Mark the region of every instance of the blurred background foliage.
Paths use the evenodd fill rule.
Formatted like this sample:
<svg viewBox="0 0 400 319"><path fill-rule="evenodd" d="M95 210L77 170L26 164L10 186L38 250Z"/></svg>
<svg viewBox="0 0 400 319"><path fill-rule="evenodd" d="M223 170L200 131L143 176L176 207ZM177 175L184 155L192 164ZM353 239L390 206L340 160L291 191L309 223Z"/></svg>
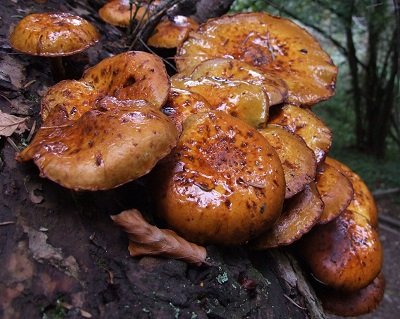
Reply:
<svg viewBox="0 0 400 319"><path fill-rule="evenodd" d="M290 18L305 28L317 38L339 68L339 72L335 97L312 108L327 124L333 131L333 145L330 155L344 162L365 179L370 188L376 189L400 187L400 78L399 73L400 27L400 0L349 0L343 1L321 0L282 0L278 1L258 0L236 0L232 7L232 12L266 11L273 14Z"/></svg>

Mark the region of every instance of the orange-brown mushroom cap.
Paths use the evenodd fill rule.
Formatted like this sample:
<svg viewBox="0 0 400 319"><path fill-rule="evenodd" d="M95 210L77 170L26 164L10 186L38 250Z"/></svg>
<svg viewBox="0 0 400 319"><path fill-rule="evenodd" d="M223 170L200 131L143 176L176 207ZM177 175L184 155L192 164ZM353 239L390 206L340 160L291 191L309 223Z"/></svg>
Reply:
<svg viewBox="0 0 400 319"><path fill-rule="evenodd" d="M288 200L285 201L283 212L271 229L262 234L253 242L251 247L259 250L286 245L288 245L299 239L311 229L318 221L321 215L323 208L323 203L313 181L303 189L304 190Z"/></svg>
<svg viewBox="0 0 400 319"><path fill-rule="evenodd" d="M128 27L132 18L139 21L143 19L143 20L147 20L150 15L152 7L145 4L137 7L132 1L132 12L130 6L130 0L112 0L107 3L101 8L99 10L99 15L102 20L107 23L116 26L123 27ZM157 2L156 0L152 2Z"/></svg>
<svg viewBox="0 0 400 319"><path fill-rule="evenodd" d="M140 100L132 100L120 101L113 97L106 97L90 110L86 112L75 121L66 119L65 123L57 126L45 126L52 121L52 116L58 116L58 107L54 108L49 114L43 125L38 131L30 145L18 155L18 159L22 161L33 159L40 170L42 176L50 179L68 188L79 190L101 190L113 188L142 176L149 172L159 160L169 153L175 145L177 138L177 131L175 127L161 111L157 110L150 104Z"/></svg>
<svg viewBox="0 0 400 319"><path fill-rule="evenodd" d="M147 44L153 47L158 48L163 48L168 49L177 48L185 39L190 31L198 29L198 23L193 20L192 18L179 15L176 16L164 18L155 28L153 34L148 38Z"/></svg>
<svg viewBox="0 0 400 319"><path fill-rule="evenodd" d="M66 56L78 53L97 43L100 37L94 26L84 19L78 16L67 13L35 13L27 16L20 21L15 27L10 36L10 43L13 48L24 53L33 55L53 57L62 56Z"/></svg>
<svg viewBox="0 0 400 319"><path fill-rule="evenodd" d="M286 189L285 198L290 198L304 189L308 184L314 180L316 176L317 164L313 151L309 148L301 137L293 133L286 130L280 125L269 124L266 128L258 130L275 149L281 161L285 175Z"/></svg>
<svg viewBox="0 0 400 319"><path fill-rule="evenodd" d="M353 198L354 192L352 184L348 178L338 170L325 162L320 164L316 180L318 190L324 203L324 210L319 223L323 224L332 220L341 214L349 205Z"/></svg>
<svg viewBox="0 0 400 319"><path fill-rule="evenodd" d="M288 101L293 104L312 105L319 101L329 99L334 93L337 69L327 53L322 50L318 42L305 30L291 21L286 19L269 15L265 13L243 13L230 16L229 15L209 20L196 31L190 33L187 39L178 50L176 62L179 71L191 70L202 61L216 57L232 57L246 62L261 69L267 74L275 75L285 81L288 86Z"/></svg>
<svg viewBox="0 0 400 319"><path fill-rule="evenodd" d="M342 214L332 221L326 224L320 225L313 228L310 233L303 237L300 243L301 247L301 253L316 279L331 287L345 291L354 291L366 287L378 275L381 270L383 258L382 248L377 231L368 221L365 217L361 215L356 211L346 209Z"/></svg>
<svg viewBox="0 0 400 319"><path fill-rule="evenodd" d="M193 115L185 119L183 131L176 147L166 163L156 170L156 203L159 215L166 221L168 225L187 239L195 242L228 245L242 244L269 228L280 215L285 193L285 183L281 164L276 153L263 136L250 126L240 120L220 111L212 111Z"/></svg>
<svg viewBox="0 0 400 319"><path fill-rule="evenodd" d="M288 130L298 135L302 138L310 149L314 152L317 162L318 163L322 162L325 158L332 144L332 132L311 110L298 107L293 105L288 104L270 115L269 123L281 125Z"/></svg>
<svg viewBox="0 0 400 319"><path fill-rule="evenodd" d="M105 59L85 72L81 80L86 82L92 86L102 94L113 96L123 100L136 99L140 99L145 100L153 104L155 108L159 109L167 101L170 86L169 79L164 65L161 59L157 56L146 52L138 51L128 51Z"/></svg>
<svg viewBox="0 0 400 319"><path fill-rule="evenodd" d="M385 279L382 273L381 273L366 287L353 292L347 292L340 291L327 287L318 287L316 290L318 297L321 299L323 307L326 311L339 316L352 317L363 315L371 312L377 308L384 295L385 285Z"/></svg>
<svg viewBox="0 0 400 319"><path fill-rule="evenodd" d="M43 124L28 147L17 155L17 160L26 161L33 159L39 168L42 175L68 188L79 190L101 190L115 187L135 179L149 172L160 159L169 153L176 143L178 132L174 124L159 109L168 97L169 83L164 66L158 58L147 53L131 51L104 60L87 71L84 77L79 81L71 80L62 81L50 88L42 101L42 110Z"/></svg>

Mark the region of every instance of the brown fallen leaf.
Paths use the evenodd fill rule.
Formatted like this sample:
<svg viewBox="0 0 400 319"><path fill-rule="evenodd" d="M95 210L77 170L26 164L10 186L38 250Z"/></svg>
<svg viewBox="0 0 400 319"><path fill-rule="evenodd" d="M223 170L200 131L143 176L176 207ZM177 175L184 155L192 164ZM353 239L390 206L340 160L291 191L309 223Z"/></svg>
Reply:
<svg viewBox="0 0 400 319"><path fill-rule="evenodd" d="M138 210L134 209L130 209L122 212L120 214L111 216L111 217L116 224L122 227L124 231L128 233L128 237L130 242L128 248L131 256L154 255L159 255L175 259L180 259L190 263L199 265L205 263L206 255L206 249L203 247L189 242L175 233L174 231L166 229L160 229L151 225L146 221Z"/></svg>
<svg viewBox="0 0 400 319"><path fill-rule="evenodd" d="M16 131L20 133L24 132L27 128L25 122L27 118L23 118L19 117L6 113L5 113L0 110L0 136L3 136L8 137L12 135Z"/></svg>

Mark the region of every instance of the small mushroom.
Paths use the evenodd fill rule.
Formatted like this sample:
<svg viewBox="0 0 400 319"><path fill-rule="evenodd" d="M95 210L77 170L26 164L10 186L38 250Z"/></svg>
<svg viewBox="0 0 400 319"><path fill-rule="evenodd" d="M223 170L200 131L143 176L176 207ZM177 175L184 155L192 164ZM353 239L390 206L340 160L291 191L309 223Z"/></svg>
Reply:
<svg viewBox="0 0 400 319"><path fill-rule="evenodd" d="M10 36L10 44L16 50L30 55L47 57L51 57L53 77L57 80L65 78L65 72L62 61L62 57L76 54L83 51L97 43L100 37L94 26L84 19L78 16L67 13L35 13L24 17L15 27Z"/></svg>
<svg viewBox="0 0 400 319"><path fill-rule="evenodd" d="M251 245L251 247L260 250L291 244L300 238L312 229L314 225L318 222L323 210L323 203L317 190L314 182L312 182L304 188L303 191L297 194L293 197L285 201L283 211L281 215L271 229L259 236Z"/></svg>
<svg viewBox="0 0 400 319"><path fill-rule="evenodd" d="M146 20L150 14L150 10L152 9L154 5L157 1L152 1L152 4L146 4L139 6L132 2L128 0L113 0L106 3L99 11L99 15L102 20L107 23L116 26L124 28L128 28L133 18L138 21L142 20Z"/></svg>
<svg viewBox="0 0 400 319"><path fill-rule="evenodd" d="M153 33L148 40L147 44L155 48L172 49L176 48L181 45L186 38L190 31L198 29L198 23L191 18L179 15L171 17L165 17L155 28Z"/></svg>

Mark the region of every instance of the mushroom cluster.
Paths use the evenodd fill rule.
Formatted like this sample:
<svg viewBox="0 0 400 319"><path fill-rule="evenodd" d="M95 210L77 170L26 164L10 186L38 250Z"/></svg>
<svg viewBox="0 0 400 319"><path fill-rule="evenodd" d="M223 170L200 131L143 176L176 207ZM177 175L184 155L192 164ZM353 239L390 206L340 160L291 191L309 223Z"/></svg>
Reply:
<svg viewBox="0 0 400 319"><path fill-rule="evenodd" d="M131 51L105 59L95 66L87 70L81 80L64 80L49 89L41 104L42 125L29 146L19 153L17 159L21 161L33 160L39 168L41 175L73 190L102 190L114 188L148 173L160 159L169 153L176 143L178 135L175 126L160 110L168 96L169 82L164 65L159 58L148 53Z"/></svg>
<svg viewBox="0 0 400 319"><path fill-rule="evenodd" d="M164 109L175 121L183 136L164 168L167 172L160 173L158 211L169 225L185 236L198 242L220 242L214 238L224 238L224 244L248 243L251 248L260 250L287 245L296 245L299 255L310 270L326 309L339 315L354 316L374 310L383 296L384 280L381 274L382 262L382 250L377 231L376 205L370 192L362 180L346 166L327 156L332 142L331 130L310 110L312 106L331 97L334 93L337 71L329 56L309 33L291 21L264 13L244 13L211 19L189 34L187 38L178 48L176 58L178 73L173 76L171 82L174 89L191 91L191 98L185 99L185 105L177 105L178 96L183 91L175 91ZM264 188L265 183L253 183L247 174L266 170L261 160L249 161L240 151L238 144L247 145L238 135L237 124L221 125L217 116L221 110L246 123L263 136L274 151L269 156L279 158L284 178L284 189ZM243 201L247 206L247 222L242 221L243 225L260 223L256 210L262 200L266 206L257 212L270 214L270 210L279 201L278 197L284 199L281 212L270 219L260 235L256 229L248 230L247 240L231 221ZM193 122L193 114L206 107L211 108L216 130L210 130L210 119ZM256 192L257 201L241 193L241 203L233 202L230 192L237 193L237 184L245 186L248 192ZM270 168L272 183L278 183L279 168ZM208 228L199 235L197 225ZM228 242L231 231L239 235ZM276 196L265 201L272 189ZM201 95L201 102L193 102L196 95ZM264 148L263 144L255 141L249 143L259 143L255 149ZM212 214L213 224L206 224ZM221 136L219 143L214 136ZM243 171L236 170L241 164ZM216 220L216 211L221 218ZM211 174L210 167L216 174Z"/></svg>
<svg viewBox="0 0 400 319"><path fill-rule="evenodd" d="M189 23L183 34L178 32L173 34L179 44L175 58L178 72L169 79L162 61L156 56L142 52L127 52L106 59L86 71L80 80L63 81L50 88L41 103L43 124L30 145L17 156L20 161L34 160L42 175L66 187L78 190L103 190L113 188L149 173L149 183L157 214L173 230L186 239L200 244L243 245L260 250L289 245L297 245L299 253L317 281L322 300L327 309L340 315L356 315L373 310L382 297L384 282L381 274L382 250L377 231L377 211L372 195L361 179L346 166L328 156L332 140L331 130L312 112L311 106L334 95L337 70L329 56L309 33L291 21L264 13L242 13L209 20L197 28ZM164 34L161 25L151 41ZM351 308L346 307L346 300L353 300ZM118 2L114 0L105 5L114 6Z"/></svg>

